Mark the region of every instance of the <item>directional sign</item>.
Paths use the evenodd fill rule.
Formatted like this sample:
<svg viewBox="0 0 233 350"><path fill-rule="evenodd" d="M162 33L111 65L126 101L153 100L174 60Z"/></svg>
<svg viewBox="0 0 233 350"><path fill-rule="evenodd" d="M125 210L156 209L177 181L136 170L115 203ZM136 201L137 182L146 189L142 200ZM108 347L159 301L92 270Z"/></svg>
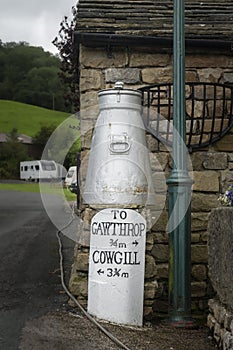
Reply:
<svg viewBox="0 0 233 350"><path fill-rule="evenodd" d="M89 270L88 293L88 309L89 313L101 319L121 324L136 325L142 325L143 313L144 278L145 258L146 220L137 212L130 209L109 208L101 211L94 216L91 223L90 232L91 236L90 243Z"/></svg>

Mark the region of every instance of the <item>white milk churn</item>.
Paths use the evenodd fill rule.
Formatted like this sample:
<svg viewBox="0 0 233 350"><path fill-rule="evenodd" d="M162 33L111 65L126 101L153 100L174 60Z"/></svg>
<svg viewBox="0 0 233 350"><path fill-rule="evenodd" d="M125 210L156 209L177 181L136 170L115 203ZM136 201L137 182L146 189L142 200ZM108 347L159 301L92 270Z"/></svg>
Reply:
<svg viewBox="0 0 233 350"><path fill-rule="evenodd" d="M152 202L153 193L149 155L146 144L146 140L145 131L141 115L142 114L141 93L140 91L129 89L123 89L123 83L119 82L115 84L115 88L103 90L98 93L99 101L99 108L100 112L95 127L90 154L84 194L83 193L84 202L95 207L118 206L132 208L145 205L148 201Z"/></svg>

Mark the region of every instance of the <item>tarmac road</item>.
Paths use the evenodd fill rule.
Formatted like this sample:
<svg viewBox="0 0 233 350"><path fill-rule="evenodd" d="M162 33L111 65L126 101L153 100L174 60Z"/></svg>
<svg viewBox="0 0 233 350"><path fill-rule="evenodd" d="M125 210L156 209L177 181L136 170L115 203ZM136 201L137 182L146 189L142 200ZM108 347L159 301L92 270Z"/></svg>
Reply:
<svg viewBox="0 0 233 350"><path fill-rule="evenodd" d="M19 349L20 337L22 329L27 321L57 310L62 310L63 305L67 305L67 297L61 291L58 250L58 245L56 237L56 227L52 224L45 211L41 201L40 194L32 193L24 193L13 191L0 191L0 293L0 350L14 350ZM69 257L70 264L73 254L73 248L74 242L68 239L66 241L66 253Z"/></svg>
<svg viewBox="0 0 233 350"><path fill-rule="evenodd" d="M70 213L62 205L58 205L56 197L52 197L47 200L47 209L51 216L49 218L43 206L39 194L0 191L0 275L1 279L0 288L0 350L116 350L121 348L103 334L85 317L77 309L68 306L68 298L63 292L60 280L58 245L56 237L57 226L52 223L65 224L70 220ZM135 329L102 323L108 330L131 350L214 350L215 346L209 337L207 328L201 328L197 330L178 330L159 323L149 324L140 329ZM62 240L65 250L65 270L68 278L70 271L70 266L72 262L74 241L63 236ZM75 227L69 231L69 237L73 234Z"/></svg>

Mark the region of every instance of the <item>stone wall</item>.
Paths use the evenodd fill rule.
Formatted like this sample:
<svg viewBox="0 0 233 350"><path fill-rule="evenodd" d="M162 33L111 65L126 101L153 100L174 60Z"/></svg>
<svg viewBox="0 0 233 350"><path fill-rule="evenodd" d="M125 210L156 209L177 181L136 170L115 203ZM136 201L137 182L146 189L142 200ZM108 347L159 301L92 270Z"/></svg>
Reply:
<svg viewBox="0 0 233 350"><path fill-rule="evenodd" d="M209 299L209 312L207 320L207 325L209 328L212 336L218 348L225 350L233 350L233 311L229 309L217 299Z"/></svg>
<svg viewBox="0 0 233 350"><path fill-rule="evenodd" d="M214 298L209 300L209 306L208 325L216 342L219 347L225 350L233 350L233 301L232 297L233 293L233 266L232 255L233 245L232 241L233 213L233 208L231 207L212 209L209 219L208 228L208 233L209 237L208 241L209 263L209 275L216 294Z"/></svg>
<svg viewBox="0 0 233 350"><path fill-rule="evenodd" d="M111 88L115 82L120 80L125 83L125 88L131 88L135 89L150 84L172 82L172 74L173 68L172 55L164 50L159 52L139 48L114 48L110 55L105 48L92 48L81 45L80 50L80 89L82 144L82 180L85 180L85 174L93 129L96 120L98 108L97 93L100 89ZM218 193L226 189L228 184L233 182L233 133L230 133L210 147L191 154L194 180L192 206L192 311L197 317L207 311L209 298L213 292L208 275L207 264L208 260L207 243L208 234L207 230L208 216L211 210L219 205L218 200ZM157 316L167 313L168 271L168 236L166 229L168 216L166 207L159 219L147 235L145 295L145 316L153 314ZM194 53L187 53L186 62L186 81L233 82L233 57L221 55L210 56L206 53ZM88 247L76 246L75 258L70 281L71 290L85 305L87 294ZM151 153L151 164L156 187L164 191L164 181L158 183L156 160L159 160L160 166L167 179L171 171L171 156L165 147L152 136L147 134L148 147ZM86 233L88 234L90 220L93 214L92 209L82 206L82 216L84 220Z"/></svg>

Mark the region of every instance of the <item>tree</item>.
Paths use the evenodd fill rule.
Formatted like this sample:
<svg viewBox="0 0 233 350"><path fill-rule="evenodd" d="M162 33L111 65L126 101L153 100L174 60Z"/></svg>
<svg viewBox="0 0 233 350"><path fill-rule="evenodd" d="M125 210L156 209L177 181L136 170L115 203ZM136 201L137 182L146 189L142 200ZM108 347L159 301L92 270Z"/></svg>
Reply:
<svg viewBox="0 0 233 350"><path fill-rule="evenodd" d="M73 129L69 127L67 127L69 122L63 122L66 124L57 128L53 125L47 126L42 126L40 130L36 134L33 139L33 143L40 145L44 147L44 151L43 158L52 159L59 163L64 163L64 166L68 169L72 165L76 164L77 154L80 150L80 140L79 133ZM71 140L75 140L76 141L72 144Z"/></svg>
<svg viewBox="0 0 233 350"><path fill-rule="evenodd" d="M22 82L18 84L19 89L14 95L16 100L20 100L22 102L58 110L64 109L64 102L63 93L64 89L58 75L57 68L53 66L43 66L41 67L35 67L28 71L25 78Z"/></svg>
<svg viewBox="0 0 233 350"><path fill-rule="evenodd" d="M56 128L57 127L53 124L49 125L47 125L41 126L40 130L37 132L33 138L32 143L40 145L45 146L51 135L54 131Z"/></svg>
<svg viewBox="0 0 233 350"><path fill-rule="evenodd" d="M0 178L12 179L19 178L19 167L20 161L23 161L28 159L27 151L25 145L21 143L18 139L18 131L14 127L8 135L8 139L7 142L3 143L0 148Z"/></svg>
<svg viewBox="0 0 233 350"><path fill-rule="evenodd" d="M0 99L7 99L37 105L43 107L71 112L65 105L64 95L66 94L66 87L61 81L59 77L61 61L58 56L55 56L48 52L45 52L42 47L29 46L26 42L13 43L1 43L0 48Z"/></svg>
<svg viewBox="0 0 233 350"><path fill-rule="evenodd" d="M64 18L60 25L60 29L57 37L53 40L53 44L57 47L60 53L61 61L61 66L60 77L62 81L67 88L67 92L65 96L66 105L70 106L73 113L79 111L80 102L79 101L79 79L78 60L77 56L76 51L73 44L73 34L75 30L77 17L78 7L78 3L72 7L72 11L73 19L69 21L68 17L64 17Z"/></svg>

